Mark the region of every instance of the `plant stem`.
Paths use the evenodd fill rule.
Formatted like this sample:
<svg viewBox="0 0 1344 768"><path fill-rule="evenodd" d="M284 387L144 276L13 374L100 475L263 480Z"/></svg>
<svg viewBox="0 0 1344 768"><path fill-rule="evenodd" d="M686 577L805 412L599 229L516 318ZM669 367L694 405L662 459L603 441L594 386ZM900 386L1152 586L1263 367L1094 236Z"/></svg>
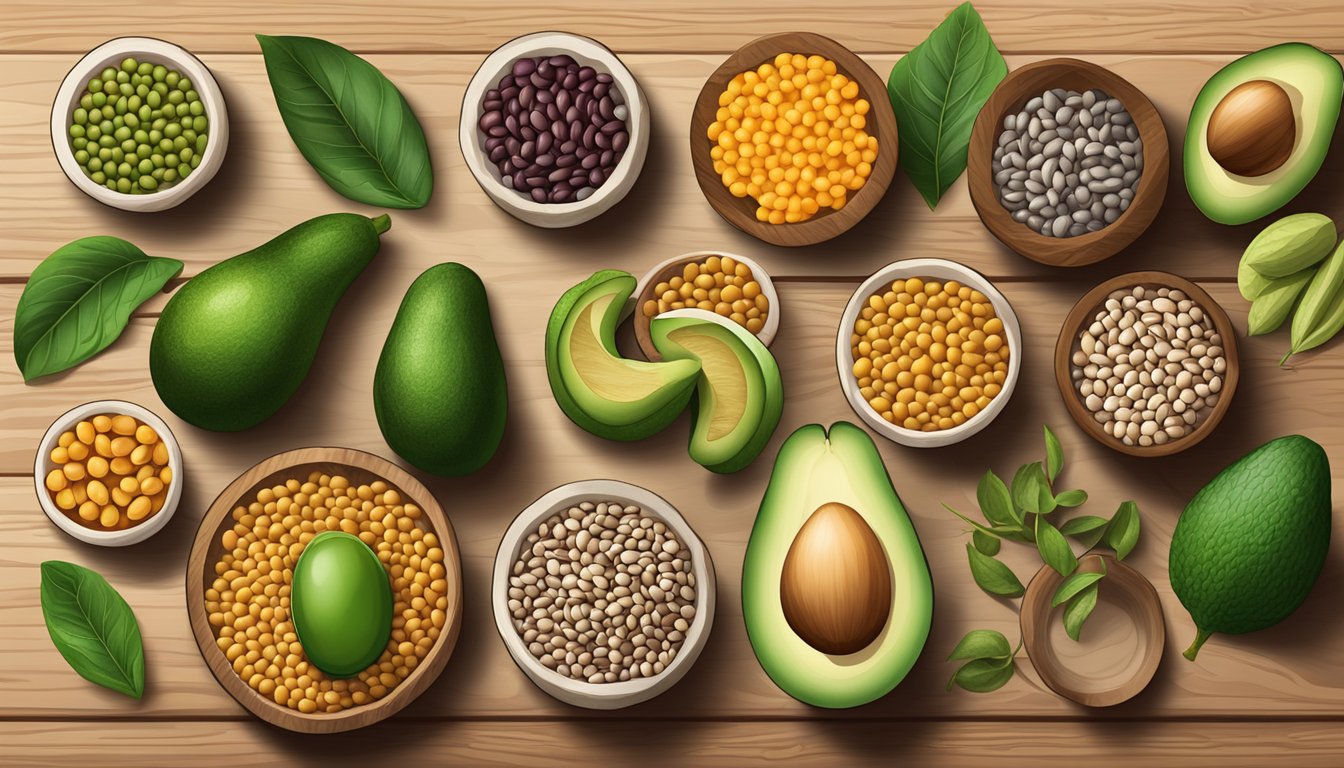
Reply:
<svg viewBox="0 0 1344 768"><path fill-rule="evenodd" d="M1182 655L1189 660L1194 661L1198 652L1202 646L1209 638L1214 633L1206 630L1197 628L1197 634L1195 639L1191 646Z"/></svg>
<svg viewBox="0 0 1344 768"><path fill-rule="evenodd" d="M381 235L390 229L390 216L386 214L370 219L377 234Z"/></svg>

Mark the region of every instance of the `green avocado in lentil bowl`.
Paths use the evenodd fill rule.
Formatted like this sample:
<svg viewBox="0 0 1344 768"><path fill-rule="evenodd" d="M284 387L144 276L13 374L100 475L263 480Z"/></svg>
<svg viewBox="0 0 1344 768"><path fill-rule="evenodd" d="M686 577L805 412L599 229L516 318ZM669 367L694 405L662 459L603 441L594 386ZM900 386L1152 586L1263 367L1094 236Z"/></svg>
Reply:
<svg viewBox="0 0 1344 768"><path fill-rule="evenodd" d="M168 66L127 57L116 67L110 65L90 78L73 111L68 130L70 152L87 177L95 183L124 194L149 194L178 183L198 168L209 142L209 116L191 78Z"/></svg>

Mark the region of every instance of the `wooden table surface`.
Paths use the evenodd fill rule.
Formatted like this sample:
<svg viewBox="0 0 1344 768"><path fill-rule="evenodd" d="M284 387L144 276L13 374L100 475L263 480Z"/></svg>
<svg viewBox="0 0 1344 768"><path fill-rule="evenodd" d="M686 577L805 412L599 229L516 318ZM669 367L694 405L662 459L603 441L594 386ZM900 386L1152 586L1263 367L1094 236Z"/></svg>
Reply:
<svg viewBox="0 0 1344 768"><path fill-rule="evenodd" d="M707 74L736 46L766 32L804 29L832 36L861 53L882 76L952 8L952 0L842 0L787 9L759 0L646 3L388 0L161 2L123 22L94 0L6 0L0 10L0 233L0 672L0 765L261 766L320 761L330 765L422 761L438 764L926 765L1093 764L1338 766L1344 763L1344 613L1337 608L1344 558L1339 532L1320 583L1304 606L1280 626L1247 637L1214 637L1193 664L1180 658L1194 628L1166 581L1166 547L1183 504L1220 468L1271 437L1300 432L1323 444L1344 474L1344 361L1336 344L1278 370L1286 335L1242 340L1243 378L1232 412L1213 438L1177 457L1154 461L1126 458L1091 441L1068 419L1053 382L1049 356L1066 310L1090 286L1120 272L1151 267L1176 272L1202 284L1244 330L1247 307L1234 286L1238 255L1257 227L1222 227L1197 214L1176 164L1165 208L1150 231L1122 254L1093 267L1061 272L1019 258L994 241L975 218L963 178L931 212L901 173L878 208L850 233L821 246L787 251L742 236L713 213L695 185L684 137L693 99ZM318 738L279 731L251 718L211 677L191 637L183 601L183 569L196 524L215 495L241 471L275 452L307 445L349 446L393 457L376 428L370 394L374 363L402 293L419 272L444 260L465 262L487 282L510 383L510 422L500 455L482 473L456 480L424 478L455 523L464 555L466 618L457 651L439 681L401 715L366 731ZM953 448L919 451L878 440L892 477L914 519L933 572L936 600L934 631L914 672L896 691L872 705L842 713L809 709L779 691L756 664L743 627L739 595L742 552L777 449L788 432L805 423L856 419L838 390L831 347L842 306L861 278L892 260L920 256L953 258L991 276L1018 310L1025 334L1023 379L1006 411L988 430ZM52 250L75 237L109 233L186 262L185 278L321 212L370 210L336 196L307 166L285 133L266 82L254 32L323 36L365 56L396 82L413 105L431 141L437 184L429 208L395 213L381 253L340 304L307 382L279 416L242 434L213 434L187 426L162 407L147 374L147 347L163 295L145 304L112 348L72 371L25 385L12 361L12 315L29 273ZM617 714L596 714L559 704L534 687L512 663L491 622L487 575L499 536L524 505L557 484L589 477L615 477L650 488L676 504L710 547L718 569L719 606L713 636L695 668L667 695ZM783 324L774 348L787 392L783 421L761 460L736 476L713 476L685 456L686 419L653 439L630 445L605 442L576 429L555 406L546 382L541 341L547 310L562 291L600 267L640 272L664 257L703 248L748 254L770 269L780 288ZM943 691L954 667L942 661L963 632L985 626L1017 638L1015 605L983 595L968 576L963 525L939 506L973 508L975 481L988 466L1003 474L1039 456L1041 423L1054 425L1068 456L1065 483L1090 491L1094 514L1134 497L1143 511L1144 534L1132 560L1160 592L1168 627L1166 656L1150 688L1128 703L1108 710L1086 710L1054 696L1029 669L993 695ZM467 171L455 139L463 87L485 53L512 36L553 27L595 36L618 51L645 87L653 112L653 144L640 182L617 211L575 229L551 231L524 226L491 204ZM227 92L232 134L226 166L208 188L171 213L135 215L104 208L81 194L59 173L46 123L55 86L83 51L122 33L162 36L201 54ZM1111 68L1146 92L1164 116L1177 159L1191 102L1204 80L1237 55L1285 40L1305 40L1335 54L1344 53L1344 12L1335 0L1227 4L1210 0L1137 0L1105 5L1064 0L981 0L977 5L1010 67L1064 53ZM153 539L126 551L81 545L51 526L36 506L31 468L36 441L53 418L74 405L105 397L141 402L170 421L186 453L185 494L176 519ZM135 608L145 640L148 688L140 703L83 682L52 648L39 611L39 562L69 559L101 571ZM1323 171L1289 208L1344 216L1344 154L1339 136ZM1009 560L1025 580L1030 559Z"/></svg>

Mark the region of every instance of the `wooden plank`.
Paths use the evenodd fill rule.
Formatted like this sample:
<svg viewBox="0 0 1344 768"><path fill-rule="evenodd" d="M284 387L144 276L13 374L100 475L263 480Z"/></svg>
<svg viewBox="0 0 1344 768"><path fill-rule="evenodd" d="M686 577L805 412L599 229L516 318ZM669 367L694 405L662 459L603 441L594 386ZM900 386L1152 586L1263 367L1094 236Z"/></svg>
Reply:
<svg viewBox="0 0 1344 768"><path fill-rule="evenodd" d="M1110 723L989 721L896 723L877 721L781 722L594 719L575 722L524 721L446 722L402 716L370 730L316 737L282 733L257 722L93 722L44 721L0 723L0 737L6 745L0 766L133 766L137 768L174 768L186 764L207 768L263 768L301 763L329 766L366 766L373 754L380 761L479 766L567 766L588 764L600 750L602 762L619 765L689 765L730 768L834 765L887 767L893 763L950 768L980 768L985 765L1072 768L1077 765L1184 766L1191 768L1335 768L1344 754L1344 728L1336 722L1247 723L1135 722Z"/></svg>
<svg viewBox="0 0 1344 768"><path fill-rule="evenodd" d="M0 716L64 716L127 713L129 701L88 685L73 675L49 646L37 602L38 563L48 558L69 558L102 570L137 609L148 640L150 692L134 711L158 716L234 714L240 711L214 683L197 655L183 608L182 568L195 524L216 492L247 466L276 451L312 444L348 446L390 455L375 426L369 396L374 359L402 288L400 277L375 272L361 289L379 300L344 302L307 384L282 415L242 434L210 434L185 426L163 410L144 373L151 318L137 319L113 349L59 379L22 388L11 368L0 373L7 414L0 426L0 469L19 475L0 482L0 673L11 696L0 702ZM1040 424L1055 426L1069 456L1063 483L1091 492L1090 513L1109 514L1122 499L1136 498L1144 513L1144 536L1132 562L1158 586L1168 624L1167 656L1153 687L1127 705L1095 714L1096 718L1164 716L1344 716L1344 675L1333 640L1340 618L1323 587L1285 624L1250 637L1212 639L1194 665L1178 656L1193 635L1191 622L1166 584L1166 544L1183 503L1222 466L1268 438L1291 432L1307 434L1336 454L1344 448L1344 431L1331 415L1341 368L1335 349L1305 357L1294 371L1276 369L1283 336L1245 342L1243 377L1234 415L1197 449L1161 462L1127 459L1089 440L1067 419L1047 363L1059 321L1080 291L1065 285L1006 283L1005 293L1024 315L1026 367L1016 397L995 425L953 450L918 451L878 440L896 486L912 513L933 571L937 602L935 628L924 657L909 680L888 698L848 716L956 717L991 711L1038 717L1077 714L1077 710L1041 687L1032 673L989 697L941 690L952 670L942 659L965 631L985 626L1016 636L1014 609L983 595L967 576L962 525L939 506L973 509L975 482L988 466L1003 474L1041 455ZM775 347L788 394L783 422L762 459L737 476L717 477L694 466L684 454L685 419L654 439L634 444L607 443L578 430L556 409L545 381L540 346L544 313L503 311L509 295L543 295L545 305L560 288L540 279L494 283L495 320L509 370L512 413L502 452L481 474L456 480L425 479L459 530L465 565L466 618L457 656L415 709L423 715L575 715L532 687L513 666L492 627L486 596L490 563L500 535L516 511L554 485L591 476L618 477L664 494L687 516L716 558L721 606L709 647L681 686L630 713L639 716L847 716L810 710L778 692L756 665L743 629L738 600L743 549L778 446L791 429L805 423L855 419L837 390L831 347L841 307L852 288L843 284L784 284L784 323ZM130 553L78 545L47 523L33 503L29 472L33 440L66 407L99 397L122 397L144 404L169 418L187 455L185 497L178 516L162 534ZM9 319L18 286L4 286L0 308L0 357L8 357ZM1246 309L1229 284L1207 286L1242 327ZM1340 531L1322 583L1335 584L1344 572ZM1026 579L1034 553L1014 551L1010 561Z"/></svg>
<svg viewBox="0 0 1344 768"><path fill-rule="evenodd" d="M95 0L74 0L56 6L37 0L8 1L0 31L0 51L79 52L118 34L141 34L165 38L201 52L251 51L253 33L310 35L328 38L359 51L487 52L512 37L534 30L559 29L594 36L619 51L729 52L752 38L769 33L808 30L831 36L858 51L909 51L956 5L946 0L908 0L899 4L874 0L838 0L819 13L815 7L749 0L725 4L708 0L688 0L669 5L648 4L548 3L513 0L465 0L449 4L430 0L391 0L373 5L355 0L332 0L318 14L302 1L241 0L230 5L228 14L220 17L217 6L202 0L175 0L170 11L135 20L134 25L108 25ZM1108 13L1068 0L979 0L976 5L999 47L1005 51L1163 52L1168 51L1245 52L1286 40L1304 39L1333 50L1344 50L1344 20L1331 0L1311 0L1230 6L1211 0L1136 0Z"/></svg>
<svg viewBox="0 0 1344 768"><path fill-rule="evenodd" d="M1232 279L1238 255L1258 227L1223 227L1201 217L1190 202L1178 167L1186 114L1199 87L1229 56L1090 56L1145 89L1166 120L1176 160L1164 209L1150 231L1121 255L1079 272L1061 271L1027 261L997 243L973 212L964 178L956 182L933 213L901 173L875 210L851 232L820 246L797 249L771 247L734 229L712 211L695 182L685 138L694 97L721 57L683 54L630 56L628 61L650 97L653 113L653 144L640 182L616 211L578 228L544 231L516 221L490 202L464 165L456 139L462 90L480 59L479 55L377 55L370 58L403 88L425 126L433 147L437 185L428 209L394 213L383 261L392 261L407 280L430 262L452 259L469 263L489 279L518 278L541 271L569 285L597 268L617 266L637 272L667 256L711 247L753 256L777 277L860 277L899 257L932 256L954 259L993 276L1094 279L1132 269L1167 269L1195 279ZM0 255L0 280L21 281L52 250L80 235L109 234L127 238L151 253L184 259L188 276L221 259L249 249L313 215L343 210L374 211L343 199L326 187L297 152L278 118L259 54L205 56L228 94L232 138L224 169L209 187L171 213L134 215L101 206L65 181L52 155L47 122L52 91L70 66L70 55L24 55L6 59L13 76L0 84L0 126L7 138L0 155L8 182L0 190L0 224L9 246ZM1287 209L1336 211L1326 204L1344 176L1344 152L1335 151L1316 181ZM896 59L889 54L868 58L883 76ZM1015 68L1040 57L1011 56Z"/></svg>

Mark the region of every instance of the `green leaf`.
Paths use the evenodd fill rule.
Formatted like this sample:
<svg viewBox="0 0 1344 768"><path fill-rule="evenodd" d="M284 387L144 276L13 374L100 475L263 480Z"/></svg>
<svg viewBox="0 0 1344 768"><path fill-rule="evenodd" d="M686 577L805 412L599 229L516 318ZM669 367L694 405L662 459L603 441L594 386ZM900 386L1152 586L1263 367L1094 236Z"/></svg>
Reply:
<svg viewBox="0 0 1344 768"><path fill-rule="evenodd" d="M960 513L945 503L942 506L972 527L973 531L977 531L985 535L1001 539L1028 543L1029 541L1026 537L1027 532L1015 525L1011 526L986 526Z"/></svg>
<svg viewBox="0 0 1344 768"><path fill-rule="evenodd" d="M1042 515L1049 514L1057 506L1040 461L1020 467L1013 479L1011 494L1016 507L1026 512Z"/></svg>
<svg viewBox="0 0 1344 768"><path fill-rule="evenodd" d="M1064 612L1063 621L1067 634L1075 641L1079 640L1083 624L1093 611L1097 603L1098 583L1093 583L1080 591L1067 605Z"/></svg>
<svg viewBox="0 0 1344 768"><path fill-rule="evenodd" d="M1075 489L1062 492L1053 498L1057 507L1075 508L1087 502L1088 496L1086 492L1080 489Z"/></svg>
<svg viewBox="0 0 1344 768"><path fill-rule="evenodd" d="M1062 447L1058 439L1049 426L1043 426L1047 457L1046 470L1048 480L1053 485L1063 467L1064 461Z"/></svg>
<svg viewBox="0 0 1344 768"><path fill-rule="evenodd" d="M1012 657L1012 651L1009 642L1002 633L992 630L973 630L964 636L948 657L947 661L982 659L1006 659Z"/></svg>
<svg viewBox="0 0 1344 768"><path fill-rule="evenodd" d="M1008 566L994 558L981 553L973 545L967 544L967 549L971 572L976 583L989 594L1007 597L1019 597L1026 591L1020 581Z"/></svg>
<svg viewBox="0 0 1344 768"><path fill-rule="evenodd" d="M1063 576L1069 576L1077 567L1077 560L1063 534L1044 518L1038 517L1036 523L1036 530L1037 546L1044 562Z"/></svg>
<svg viewBox="0 0 1344 768"><path fill-rule="evenodd" d="M1009 525L1016 524L1020 525L1021 519L1016 516L1012 500L1007 487L999 477L991 471L987 471L981 479L977 489L977 499L984 517L991 523L997 525Z"/></svg>
<svg viewBox="0 0 1344 768"><path fill-rule="evenodd" d="M991 557L997 554L1001 548L1001 542L999 538L995 536L983 533L977 529L972 532L972 542L976 550L983 554Z"/></svg>
<svg viewBox="0 0 1344 768"><path fill-rule="evenodd" d="M56 250L34 269L20 297L15 315L13 341L15 358L25 381L71 368L103 350L121 335L134 309L164 287L167 282L182 271L183 263L174 259L150 257L130 242L106 235L78 239Z"/></svg>
<svg viewBox="0 0 1344 768"><path fill-rule="evenodd" d="M335 44L315 38L258 36L275 99L286 128L303 156L333 190L354 201L389 208L421 208L429 202L433 186L432 170L425 134L408 103L394 84L370 63Z"/></svg>
<svg viewBox="0 0 1344 768"><path fill-rule="evenodd" d="M1102 517L1090 515L1084 515L1067 520L1060 528L1061 533L1076 540L1086 549L1092 549L1105 535L1109 520Z"/></svg>
<svg viewBox="0 0 1344 768"><path fill-rule="evenodd" d="M1097 572L1076 572L1065 579L1056 591L1052 599L1051 607L1056 607L1067 602L1087 588L1095 584L1106 576L1105 570Z"/></svg>
<svg viewBox="0 0 1344 768"><path fill-rule="evenodd" d="M948 691L954 684L970 692L985 693L1002 688L1013 676L1016 667L1011 657L1003 660L995 659L978 659L971 661L959 668L948 685Z"/></svg>
<svg viewBox="0 0 1344 768"><path fill-rule="evenodd" d="M942 194L965 170L972 127L977 114L1008 70L1005 60L996 48L979 15L969 2L958 7L924 40L895 64L888 80L889 97L898 122L899 162L930 208L935 208Z"/></svg>
<svg viewBox="0 0 1344 768"><path fill-rule="evenodd" d="M1140 520L1137 505L1132 501L1125 501L1120 506L1113 518L1105 536L1106 544L1115 551L1118 560L1122 560L1132 551L1138 540L1140 532Z"/></svg>
<svg viewBox="0 0 1344 768"><path fill-rule="evenodd" d="M41 564L41 605L46 625L53 644L73 669L86 680L138 699L142 696L144 688L144 661L142 639L134 614L121 595L94 571L64 561L48 561Z"/></svg>

